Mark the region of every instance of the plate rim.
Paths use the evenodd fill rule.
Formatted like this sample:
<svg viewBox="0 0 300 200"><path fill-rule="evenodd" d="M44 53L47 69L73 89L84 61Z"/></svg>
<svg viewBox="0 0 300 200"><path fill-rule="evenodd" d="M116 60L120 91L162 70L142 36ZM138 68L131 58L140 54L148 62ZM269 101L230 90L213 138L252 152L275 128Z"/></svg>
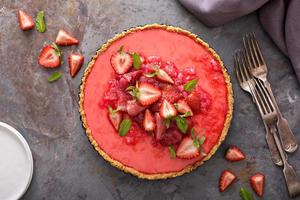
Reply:
<svg viewBox="0 0 300 200"><path fill-rule="evenodd" d="M29 177L26 184L24 188L19 191L21 191L20 194L14 195L18 198L16 199L19 199L25 194L29 187L31 183L33 175L33 158L31 150L28 143L27 142L20 132L16 129L10 125L4 122L1 122L0 120L0 127L4 127L5 128L9 131L13 133L19 140L22 144L22 145L25 150L27 157L28 157L30 166Z"/></svg>

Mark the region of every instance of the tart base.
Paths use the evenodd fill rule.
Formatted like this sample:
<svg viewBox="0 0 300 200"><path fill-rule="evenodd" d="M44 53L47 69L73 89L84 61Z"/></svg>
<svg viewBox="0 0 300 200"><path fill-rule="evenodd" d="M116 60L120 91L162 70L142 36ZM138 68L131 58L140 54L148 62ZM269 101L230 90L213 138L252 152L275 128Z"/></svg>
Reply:
<svg viewBox="0 0 300 200"><path fill-rule="evenodd" d="M81 120L85 129L86 134L89 140L97 152L107 161L113 166L127 173L129 173L139 178L151 180L163 179L172 178L188 173L195 169L206 161L210 159L212 155L216 152L218 148L224 140L228 132L229 127L232 119L233 107L234 100L233 99L233 93L231 81L226 69L223 63L220 58L214 50L210 48L208 44L199 38L194 34L190 32L180 28L166 25L156 24L151 24L143 26L135 27L116 35L111 39L106 42L101 48L97 50L96 55L93 56L86 69L82 78L82 82L80 88L79 99L80 97L79 104L80 106L79 111L81 116ZM213 56L217 59L221 66L225 82L226 82L228 108L225 121L224 123L224 127L218 140L218 141L210 151L205 158L193 164L188 166L181 170L176 172L161 173L153 174L149 174L141 172L131 167L126 166L120 162L112 158L105 152L100 148L96 141L93 137L90 129L88 126L86 116L84 109L84 95L86 82L89 75L93 67L98 56L103 52L114 42L124 37L128 34L147 29L155 29L153 28L162 29L171 32L176 32L189 37L206 48Z"/></svg>

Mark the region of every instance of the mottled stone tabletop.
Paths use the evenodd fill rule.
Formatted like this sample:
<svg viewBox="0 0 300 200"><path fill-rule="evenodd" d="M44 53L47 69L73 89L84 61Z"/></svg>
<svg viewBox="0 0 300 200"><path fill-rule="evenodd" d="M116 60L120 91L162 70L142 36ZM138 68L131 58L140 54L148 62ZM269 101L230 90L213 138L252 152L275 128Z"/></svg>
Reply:
<svg viewBox="0 0 300 200"><path fill-rule="evenodd" d="M254 105L248 95L239 88L232 66L232 52L242 46L241 38L246 32L255 31L262 45L267 62L270 66L269 78L279 105L284 115L288 120L299 141L300 141L300 88L290 62L278 49L262 29L255 13L218 28L207 28L176 1L172 0L110 0L70 0L66 1L12 0L0 0L0 120L17 128L27 140L32 150L34 161L34 174L32 182L27 192L22 199L30 200L41 199L61 200L74 199L134 200L143 199L147 200L158 199L170 200L191 199L225 199L232 200L239 199L239 189L243 186L251 190L248 181L249 175L259 171L266 174L266 188L264 199L280 200L289 199L281 168L276 167L271 161L264 137L264 127ZM181 27L197 34L211 45L221 56L231 76L235 95L234 116L231 128L225 141L212 159L193 172L174 179L159 181L140 180L111 166L101 158L91 146L82 127L78 111L78 93L84 68L98 47L115 34L131 27L149 23L163 23ZM64 74L63 78L52 84L47 83L47 77L53 72L37 66L37 58L40 50L45 42L54 41L59 28L63 28L73 33L81 42L79 46L63 48L64 64L58 69ZM46 12L47 30L43 35L34 30L24 33L19 29L16 16L17 9L23 9L33 16L41 9ZM70 79L66 57L70 51L79 51L85 55L85 65L74 79ZM218 193L218 178L222 169L229 169L238 174L239 180L223 193ZM224 151L231 143L239 146L247 155L247 161L236 163L226 162L223 157ZM300 150L289 156L291 161L300 176Z"/></svg>

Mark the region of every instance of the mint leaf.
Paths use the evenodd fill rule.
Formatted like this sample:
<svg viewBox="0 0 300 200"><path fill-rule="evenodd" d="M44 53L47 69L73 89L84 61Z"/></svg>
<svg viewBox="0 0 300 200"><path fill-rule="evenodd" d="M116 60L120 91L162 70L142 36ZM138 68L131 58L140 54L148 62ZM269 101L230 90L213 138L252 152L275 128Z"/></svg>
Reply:
<svg viewBox="0 0 300 200"><path fill-rule="evenodd" d="M193 145L198 149L201 147L200 142L198 137L197 137L193 139Z"/></svg>
<svg viewBox="0 0 300 200"><path fill-rule="evenodd" d="M169 151L171 159L175 159L176 157L176 152L173 146L171 145L172 146L168 146Z"/></svg>
<svg viewBox="0 0 300 200"><path fill-rule="evenodd" d="M188 128L188 125L186 119L180 116L177 116L175 120L176 120L176 124L178 128L181 132L185 134Z"/></svg>
<svg viewBox="0 0 300 200"><path fill-rule="evenodd" d="M205 136L201 136L199 140L200 145L201 145L205 142L206 138Z"/></svg>
<svg viewBox="0 0 300 200"><path fill-rule="evenodd" d="M205 136L201 136L199 139L199 135L197 136L195 136L195 133L194 126L191 130L191 136L193 140L193 143L195 147L200 149L203 143L205 142L206 138Z"/></svg>
<svg viewBox="0 0 300 200"><path fill-rule="evenodd" d="M48 82L50 82L51 83L56 81L62 77L62 73L58 72L53 72L48 78Z"/></svg>
<svg viewBox="0 0 300 200"><path fill-rule="evenodd" d="M141 60L140 55L137 53L135 53L132 55L133 59L133 66L135 69L139 69L140 68L142 63Z"/></svg>
<svg viewBox="0 0 300 200"><path fill-rule="evenodd" d="M243 200L253 200L252 192L251 194L247 189L243 188L241 188L240 191L240 195Z"/></svg>
<svg viewBox="0 0 300 200"><path fill-rule="evenodd" d="M44 33L46 29L45 19L44 18L45 14L44 11L40 11L40 13L39 11L36 17L36 28L38 32Z"/></svg>
<svg viewBox="0 0 300 200"><path fill-rule="evenodd" d="M192 79L194 80L188 81L188 82L184 84L184 90L187 92L191 92L195 87L198 81L197 79Z"/></svg>
<svg viewBox="0 0 300 200"><path fill-rule="evenodd" d="M131 127L132 123L133 122L129 119L124 119L121 123L119 129L119 135L122 137L124 137L127 133Z"/></svg>
<svg viewBox="0 0 300 200"><path fill-rule="evenodd" d="M195 138L194 131L195 133L194 126L191 130L191 136L193 140Z"/></svg>

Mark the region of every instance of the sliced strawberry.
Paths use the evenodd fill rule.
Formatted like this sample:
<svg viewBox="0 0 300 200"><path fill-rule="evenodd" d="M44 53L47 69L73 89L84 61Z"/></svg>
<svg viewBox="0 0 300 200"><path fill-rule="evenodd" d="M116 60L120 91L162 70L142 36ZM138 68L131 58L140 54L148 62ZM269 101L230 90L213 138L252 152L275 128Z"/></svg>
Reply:
<svg viewBox="0 0 300 200"><path fill-rule="evenodd" d="M191 159L196 157L200 155L199 148L197 148L194 144L194 142L192 138L190 137L185 137L181 142L176 152L177 157L187 159Z"/></svg>
<svg viewBox="0 0 300 200"><path fill-rule="evenodd" d="M207 113L211 105L212 99L212 98L209 93L208 93L203 89L198 86L198 87L193 90L187 97L186 100L189 106L190 106L194 113L199 113L199 112L203 113Z"/></svg>
<svg viewBox="0 0 300 200"><path fill-rule="evenodd" d="M179 113L184 114L188 112L190 112L191 116L193 115L192 109L190 107L185 100L179 100L175 105L176 108Z"/></svg>
<svg viewBox="0 0 300 200"><path fill-rule="evenodd" d="M166 125L163 119L160 115L159 113L155 113L155 119L156 125L155 134L155 138L157 141L161 139L162 135L166 130Z"/></svg>
<svg viewBox="0 0 300 200"><path fill-rule="evenodd" d="M155 124L154 118L149 110L147 109L145 112L143 123L144 129L147 131L154 131L156 125Z"/></svg>
<svg viewBox="0 0 300 200"><path fill-rule="evenodd" d="M48 45L44 46L39 56L38 61L39 65L40 65L47 68L54 68L59 66L60 64L60 58L61 54L58 48L54 45Z"/></svg>
<svg viewBox="0 0 300 200"><path fill-rule="evenodd" d="M20 28L24 31L31 30L34 26L34 22L31 16L30 16L23 11L22 10L18 10L18 19Z"/></svg>
<svg viewBox="0 0 300 200"><path fill-rule="evenodd" d="M195 91L193 91L187 96L186 100L191 109L196 113L202 112L201 111L200 98L201 98L199 94Z"/></svg>
<svg viewBox="0 0 300 200"><path fill-rule="evenodd" d="M256 193L258 196L262 197L264 193L265 177L262 173L258 173L254 174L254 175L250 177L250 183L252 188Z"/></svg>
<svg viewBox="0 0 300 200"><path fill-rule="evenodd" d="M222 192L230 186L236 178L237 178L235 174L234 175L231 171L225 170L221 173L221 175L219 179L219 191Z"/></svg>
<svg viewBox="0 0 300 200"><path fill-rule="evenodd" d="M127 101L126 109L128 114L131 116L135 116L142 112L144 110L145 110L146 107L142 106L135 100L131 100Z"/></svg>
<svg viewBox="0 0 300 200"><path fill-rule="evenodd" d="M161 90L155 87L151 84L147 83L141 83L138 88L138 94L137 98L139 102L140 103L145 106L150 105L154 103L158 100L159 100L161 96Z"/></svg>
<svg viewBox="0 0 300 200"><path fill-rule="evenodd" d="M111 123L115 129L117 132L119 128L119 126L122 120L122 116L121 112L113 112L109 113L109 119Z"/></svg>
<svg viewBox="0 0 300 200"><path fill-rule="evenodd" d="M133 65L133 61L132 56L128 53L124 51L123 50L122 46L121 49L117 52L115 52L112 56L110 61L112 66L117 74L123 74L127 72L132 66Z"/></svg>
<svg viewBox="0 0 300 200"><path fill-rule="evenodd" d="M231 146L231 148L230 146L226 152L225 157L226 160L233 162L240 161L245 159L245 155L244 154L239 148L235 146Z"/></svg>
<svg viewBox="0 0 300 200"><path fill-rule="evenodd" d="M74 77L80 69L84 61L84 59L83 55L82 55L78 53L71 53L68 58L69 65L70 71L71 78L72 77Z"/></svg>
<svg viewBox="0 0 300 200"><path fill-rule="evenodd" d="M163 70L162 69L158 69L156 77L161 81L169 83L174 84L174 82L172 78Z"/></svg>
<svg viewBox="0 0 300 200"><path fill-rule="evenodd" d="M60 29L57 35L55 42L57 45L64 46L75 45L79 44L79 40L78 40L70 34L65 31L61 29Z"/></svg>
<svg viewBox="0 0 300 200"><path fill-rule="evenodd" d="M160 114L164 119L168 119L176 116L177 115L177 111L173 104L172 104L166 100L163 100L162 104L160 108Z"/></svg>

